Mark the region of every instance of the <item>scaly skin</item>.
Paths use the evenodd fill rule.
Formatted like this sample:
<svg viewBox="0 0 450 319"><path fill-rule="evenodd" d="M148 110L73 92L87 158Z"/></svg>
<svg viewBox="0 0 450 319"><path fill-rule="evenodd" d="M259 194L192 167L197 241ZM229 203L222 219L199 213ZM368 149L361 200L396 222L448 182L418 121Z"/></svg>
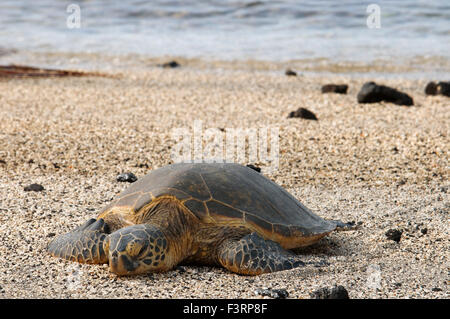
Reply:
<svg viewBox="0 0 450 319"><path fill-rule="evenodd" d="M73 231L55 238L49 245L47 249L53 256L81 263L97 264L108 263L108 245L109 241L107 233L107 226L103 219L91 219Z"/></svg>
<svg viewBox="0 0 450 319"><path fill-rule="evenodd" d="M222 266L231 271L239 274L248 275L255 275L291 269L305 265L296 255L285 250L277 243L270 240L265 240L256 233L252 233L239 240L231 240L224 243L219 250L219 261Z"/></svg>
<svg viewBox="0 0 450 319"><path fill-rule="evenodd" d="M73 261L95 264L109 263L111 271L118 275L130 275L151 272L160 272L169 270L185 259L195 263L195 258L206 254L215 255L210 258L200 258L208 264L220 265L233 272L246 275L256 275L264 273L290 269L304 265L295 255L285 250L277 243L270 240L265 240L256 233L249 234L240 228L217 226L217 230L212 229L207 233L203 232L202 237L213 236L208 240L204 237L199 241L194 238L197 233L196 220L180 203L169 199L163 199L151 206L153 224L146 223L123 227L108 235L109 228L103 218L91 219L73 231L55 238L48 246L48 251L54 256ZM202 247L207 241L209 246ZM202 254L197 253L202 250Z"/></svg>

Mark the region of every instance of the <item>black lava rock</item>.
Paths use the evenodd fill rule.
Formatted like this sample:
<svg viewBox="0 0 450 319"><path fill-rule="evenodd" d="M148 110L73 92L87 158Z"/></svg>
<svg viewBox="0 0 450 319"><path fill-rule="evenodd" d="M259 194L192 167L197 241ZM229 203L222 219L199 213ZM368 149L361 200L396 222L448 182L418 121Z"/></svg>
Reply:
<svg viewBox="0 0 450 319"><path fill-rule="evenodd" d="M184 273L186 272L186 268L183 266L177 266L176 269L179 273Z"/></svg>
<svg viewBox="0 0 450 319"><path fill-rule="evenodd" d="M261 168L253 165L254 164L247 164L246 166L258 172L259 173L261 172Z"/></svg>
<svg viewBox="0 0 450 319"><path fill-rule="evenodd" d="M390 102L398 105L402 105L409 106L413 105L413 99L408 95L393 88L382 85L379 85L374 82L366 82L362 87L357 96L358 103L375 103L383 101Z"/></svg>
<svg viewBox="0 0 450 319"><path fill-rule="evenodd" d="M312 112L304 108L299 108L298 110L290 112L290 113L288 116L288 118L300 118L312 120L318 120L315 114Z"/></svg>
<svg viewBox="0 0 450 319"><path fill-rule="evenodd" d="M402 231L395 229L389 229L385 234L386 237L390 240L392 240L398 243L401 239L402 233Z"/></svg>
<svg viewBox="0 0 450 319"><path fill-rule="evenodd" d="M439 82L438 85L438 93L445 96L450 97L450 82Z"/></svg>
<svg viewBox="0 0 450 319"><path fill-rule="evenodd" d="M164 68L176 68L182 66L176 61L170 61L168 62L167 62L161 65Z"/></svg>
<svg viewBox="0 0 450 319"><path fill-rule="evenodd" d="M268 288L270 289L265 289L257 288L255 292L257 295L266 296L276 299L284 299L288 297L289 296L288 292L284 289L276 289Z"/></svg>
<svg viewBox="0 0 450 319"><path fill-rule="evenodd" d="M125 173L119 174L116 178L116 180L119 182L127 182L132 183L136 181L137 179L137 177L132 173L127 172L129 173Z"/></svg>
<svg viewBox="0 0 450 319"><path fill-rule="evenodd" d="M439 94L450 97L450 82L438 82L437 84L434 82L429 82L425 88L425 94L430 95L437 95Z"/></svg>
<svg viewBox="0 0 450 319"><path fill-rule="evenodd" d="M349 296L347 291L343 286L339 285L340 286L335 286L331 288L321 288L309 294L314 299L349 299Z"/></svg>
<svg viewBox="0 0 450 319"><path fill-rule="evenodd" d="M290 76L297 76L297 73L294 71L290 69L288 69L285 71L285 75Z"/></svg>
<svg viewBox="0 0 450 319"><path fill-rule="evenodd" d="M331 93L346 94L348 89L348 85L344 84L328 84L322 86L321 91L323 93Z"/></svg>
<svg viewBox="0 0 450 319"><path fill-rule="evenodd" d="M424 90L426 95L437 95L437 84L434 82L430 82L426 85L425 90Z"/></svg>
<svg viewBox="0 0 450 319"><path fill-rule="evenodd" d="M29 185L25 187L24 186L24 191L32 191L39 192L44 190L44 187L42 185L38 184L32 184L30 185Z"/></svg>

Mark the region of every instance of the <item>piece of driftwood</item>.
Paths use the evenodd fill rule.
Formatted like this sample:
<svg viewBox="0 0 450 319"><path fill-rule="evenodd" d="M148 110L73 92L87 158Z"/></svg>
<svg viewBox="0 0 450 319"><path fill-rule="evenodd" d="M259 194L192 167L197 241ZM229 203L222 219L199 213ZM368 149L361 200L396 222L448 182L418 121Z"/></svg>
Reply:
<svg viewBox="0 0 450 319"><path fill-rule="evenodd" d="M25 77L25 78L32 77L70 77L93 76L99 76L106 77L107 75L96 72L91 72L75 71L67 70L49 69L33 67L29 66L17 65L12 64L10 65L0 65L0 78L4 78Z"/></svg>

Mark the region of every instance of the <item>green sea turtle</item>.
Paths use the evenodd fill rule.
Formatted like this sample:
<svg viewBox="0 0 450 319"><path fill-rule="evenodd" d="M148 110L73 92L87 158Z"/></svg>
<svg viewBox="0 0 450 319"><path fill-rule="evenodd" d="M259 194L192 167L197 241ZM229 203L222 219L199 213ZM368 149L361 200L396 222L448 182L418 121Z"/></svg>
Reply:
<svg viewBox="0 0 450 319"><path fill-rule="evenodd" d="M97 264L108 263L111 271L120 275L167 271L181 263L192 263L210 265L220 265L235 273L253 275L290 269L304 265L297 255L288 250L295 248L310 245L339 227L349 226L339 221L329 221L317 216L281 187L251 168L232 163L201 163L189 164L181 163L166 166L152 171L125 190L109 205L101 211L97 219L91 219L73 231L55 238L48 246L48 250L52 255L77 262Z"/></svg>

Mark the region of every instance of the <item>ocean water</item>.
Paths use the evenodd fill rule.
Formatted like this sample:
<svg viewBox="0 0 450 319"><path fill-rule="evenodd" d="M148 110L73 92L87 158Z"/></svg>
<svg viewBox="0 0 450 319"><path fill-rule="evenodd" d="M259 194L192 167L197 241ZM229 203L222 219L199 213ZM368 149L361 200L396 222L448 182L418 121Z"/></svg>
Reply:
<svg viewBox="0 0 450 319"><path fill-rule="evenodd" d="M118 54L137 53L155 57L164 55L221 59L250 59L276 61L324 58L339 61L370 61L376 59L402 60L411 57L430 57L437 56L450 59L450 0L411 1L287 1L251 0L169 1L155 0L107 1L97 0L75 1L49 0L0 0L0 52L11 49L21 51L111 53Z"/></svg>

